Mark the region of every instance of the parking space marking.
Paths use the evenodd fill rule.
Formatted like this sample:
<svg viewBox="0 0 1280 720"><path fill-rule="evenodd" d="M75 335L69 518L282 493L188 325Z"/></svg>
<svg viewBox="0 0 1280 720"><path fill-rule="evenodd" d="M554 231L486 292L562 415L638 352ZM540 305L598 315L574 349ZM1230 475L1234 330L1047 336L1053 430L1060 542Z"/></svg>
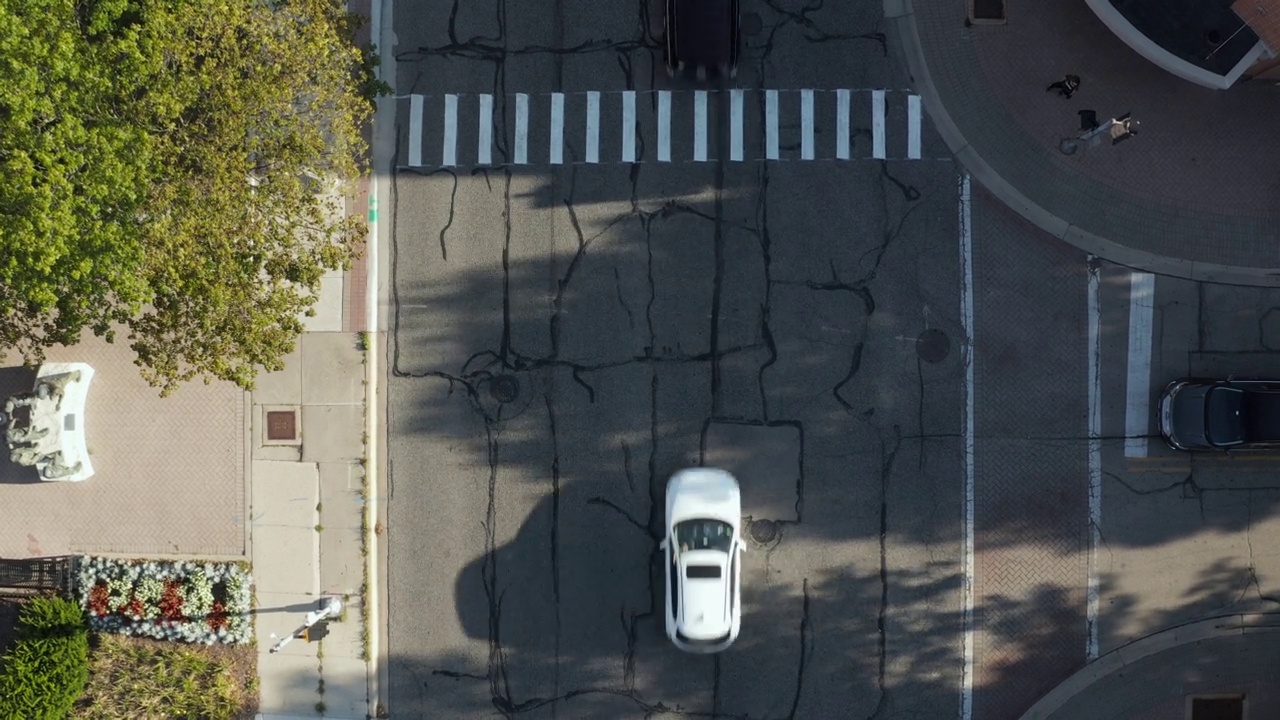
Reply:
<svg viewBox="0 0 1280 720"><path fill-rule="evenodd" d="M707 91L698 89L695 93L694 134L694 162L707 162Z"/></svg>
<svg viewBox="0 0 1280 720"><path fill-rule="evenodd" d="M810 160L814 159L814 90L804 88L801 92L801 159Z"/></svg>
<svg viewBox="0 0 1280 720"><path fill-rule="evenodd" d="M911 94L908 98L908 148L907 155L908 159L921 159L921 132L922 114L921 99L919 95Z"/></svg>
<svg viewBox="0 0 1280 720"><path fill-rule="evenodd" d="M493 127L493 94L479 94L479 111L477 148L478 152L478 164L483 165L491 164L492 131Z"/></svg>
<svg viewBox="0 0 1280 720"><path fill-rule="evenodd" d="M1148 452L1148 435L1150 431L1150 390L1155 278L1153 274L1144 272L1132 272L1130 276L1130 298L1125 438L1125 457L1145 457Z"/></svg>
<svg viewBox="0 0 1280 720"><path fill-rule="evenodd" d="M599 117L600 91L587 91L587 98L586 136L585 141L585 162L594 164L599 162Z"/></svg>
<svg viewBox="0 0 1280 720"><path fill-rule="evenodd" d="M1098 548L1100 541L1102 467L1101 462L1101 373L1100 369L1101 313L1099 300L1100 268L1098 258L1090 255L1089 260L1087 302L1088 326L1088 393L1088 470L1089 536L1086 623L1087 628L1086 655L1089 660L1096 659L1098 651L1098 633L1097 622L1099 609Z"/></svg>
<svg viewBox="0 0 1280 720"><path fill-rule="evenodd" d="M564 94L560 92L551 93L550 116L550 141L549 162L556 165L563 164L563 135L564 113Z"/></svg>
<svg viewBox="0 0 1280 720"><path fill-rule="evenodd" d="M424 96L415 94L410 96L409 148L409 160L411 166L422 166L422 142L423 124Z"/></svg>
<svg viewBox="0 0 1280 720"><path fill-rule="evenodd" d="M744 122L743 99L743 90L739 89L730 90L731 103L730 140L730 159L734 162L740 162L744 160L743 145L743 126Z"/></svg>
<svg viewBox="0 0 1280 720"><path fill-rule="evenodd" d="M779 156L778 113L778 90L766 90L766 109L765 114L766 136L766 160L777 160Z"/></svg>
<svg viewBox="0 0 1280 720"><path fill-rule="evenodd" d="M964 481L964 532L963 565L964 573L962 606L963 624L963 658L961 692L961 720L971 720L973 712L975 569L975 422L974 314L970 177L966 172L959 175L959 249L961 265L961 310L965 400L963 424L963 442L965 470Z"/></svg>
<svg viewBox="0 0 1280 720"><path fill-rule="evenodd" d="M454 94L446 94L444 106L444 128L442 144L442 165L448 167L456 166L457 113L458 105L458 96Z"/></svg>
<svg viewBox="0 0 1280 720"><path fill-rule="evenodd" d="M670 125L671 91L658 91L658 137L657 158L659 162L670 162L671 158L670 145Z"/></svg>
<svg viewBox="0 0 1280 720"><path fill-rule="evenodd" d="M516 93L514 160L515 164L527 164L527 140L529 95L522 93Z"/></svg>
<svg viewBox="0 0 1280 720"><path fill-rule="evenodd" d="M886 159L886 133L885 128L886 98L884 90L874 90L872 94L872 125L873 147L872 157L876 159Z"/></svg>
<svg viewBox="0 0 1280 720"><path fill-rule="evenodd" d="M622 145L621 158L622 162L631 163L636 161L635 148L636 118L636 92L632 90L622 92Z"/></svg>
<svg viewBox="0 0 1280 720"><path fill-rule="evenodd" d="M850 102L851 94L848 89L837 89L836 94L837 98L836 149L836 158L842 160L848 160L850 156Z"/></svg>

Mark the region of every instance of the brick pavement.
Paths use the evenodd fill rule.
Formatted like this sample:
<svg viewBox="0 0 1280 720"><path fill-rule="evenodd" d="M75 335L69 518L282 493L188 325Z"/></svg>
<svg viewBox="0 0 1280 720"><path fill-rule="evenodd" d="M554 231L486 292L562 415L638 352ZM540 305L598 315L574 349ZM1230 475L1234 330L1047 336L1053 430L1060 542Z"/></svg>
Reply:
<svg viewBox="0 0 1280 720"><path fill-rule="evenodd" d="M246 555L245 526L244 392L229 383L189 383L164 400L140 378L131 350L124 343L109 344L91 335L75 348L57 348L49 353L49 361L84 361L97 371L88 394L85 429L96 475L81 483L39 482L32 471L3 462L0 472L0 557L50 556L71 553L117 553L148 556L185 555L242 557ZM30 388L31 373L9 368L4 393Z"/></svg>
<svg viewBox="0 0 1280 720"><path fill-rule="evenodd" d="M1022 248L1038 234L1031 226L980 189L974 195L974 225L983 229L974 249L974 286L984 289L975 296L975 626L974 717L978 720L1006 720L1019 714L1084 663L1086 646L1085 597L1087 578L1087 452L1085 421L1087 267L1081 254L1057 242L1026 253ZM1062 368L1062 372L1046 374L1045 367ZM1011 273L1010 262L1020 263Z"/></svg>
<svg viewBox="0 0 1280 720"><path fill-rule="evenodd" d="M1245 277L1266 285L1280 283L1280 205L1273 196L1280 172L1280 138L1270 124L1280 106L1280 92L1269 83L1244 84L1222 92L1201 89L1171 77L1131 51L1095 20L1086 6L1072 0L1049 0L1024 13L1014 8L1007 25L966 27L966 2L911 3L908 21L898 23L910 57L923 60L924 67L912 66L928 110L949 143L978 179L994 188L1004 201L1052 233L1107 259L1187 277ZM1057 141L1079 129L1075 109L1094 108L1102 119L1129 110L1144 123L1139 136L1118 146L1087 149L1069 157L1057 151ZM1082 76L1082 89L1070 102L1043 91L1047 84L1067 71ZM890 6L889 18L903 14Z"/></svg>

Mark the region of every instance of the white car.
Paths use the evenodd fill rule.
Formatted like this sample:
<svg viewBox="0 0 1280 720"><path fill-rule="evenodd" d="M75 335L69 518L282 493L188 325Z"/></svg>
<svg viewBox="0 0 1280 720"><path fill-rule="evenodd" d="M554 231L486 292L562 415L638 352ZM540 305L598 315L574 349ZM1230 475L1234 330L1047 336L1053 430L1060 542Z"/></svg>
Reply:
<svg viewBox="0 0 1280 720"><path fill-rule="evenodd" d="M680 650L697 653L716 653L733 644L739 632L741 612L740 591L740 555L745 549L741 534L741 498L738 483L727 471L709 468L692 468L679 471L668 482L666 498L666 535L660 546L664 549L666 585L665 606L666 634Z"/></svg>

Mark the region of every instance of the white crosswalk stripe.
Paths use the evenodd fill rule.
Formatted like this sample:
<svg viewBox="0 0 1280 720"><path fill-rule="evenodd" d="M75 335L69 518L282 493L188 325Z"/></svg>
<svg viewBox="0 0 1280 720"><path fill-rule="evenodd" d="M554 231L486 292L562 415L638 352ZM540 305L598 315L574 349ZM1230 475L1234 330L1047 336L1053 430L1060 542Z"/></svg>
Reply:
<svg viewBox="0 0 1280 720"><path fill-rule="evenodd" d="M797 161L922 160L925 152L923 132L924 114L920 96L908 91L881 89L797 89L598 91L544 93L409 95L400 98L407 101L407 150L397 161L401 167L465 167L472 166L594 164L604 163Z"/></svg>

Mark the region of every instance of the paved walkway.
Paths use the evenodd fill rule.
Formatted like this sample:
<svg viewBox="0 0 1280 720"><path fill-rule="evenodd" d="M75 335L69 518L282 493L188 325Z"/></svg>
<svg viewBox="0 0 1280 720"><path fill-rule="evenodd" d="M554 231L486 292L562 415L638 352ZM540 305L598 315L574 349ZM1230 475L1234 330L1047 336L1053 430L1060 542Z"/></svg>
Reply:
<svg viewBox="0 0 1280 720"><path fill-rule="evenodd" d="M1008 24L966 26L966 2L885 1L889 30L900 38L927 112L946 141L972 175L1007 204L1050 233L1086 251L1118 263L1192 279L1280 286L1280 137L1273 122L1280 110L1280 89L1267 82L1244 82L1227 91L1205 90L1170 75L1131 51L1078 0L1045 0L1031 10L1012 7ZM1130 112L1142 123L1139 135L1117 146L1102 144L1066 157L1057 148L1060 140L1079 132L1078 110L1095 109L1100 120ZM1081 88L1069 101L1044 89L1067 72L1082 77Z"/></svg>
<svg viewBox="0 0 1280 720"><path fill-rule="evenodd" d="M1099 658L1063 682L1022 716L1022 720L1159 720L1186 717L1188 697L1243 696L1247 705L1246 718L1271 718L1280 716L1280 614L1223 616L1185 625L1152 635L1124 646Z"/></svg>
<svg viewBox="0 0 1280 720"><path fill-rule="evenodd" d="M371 628L366 630L363 612L366 591L365 514L365 481L368 438L366 431L366 361L370 361L363 338L365 269L362 260L345 273L333 272L324 279L316 313L282 371L259 377L248 408L250 471L250 536L258 607L257 630L261 719L266 720L306 717L362 718L374 714L377 694L368 657ZM326 623L327 635L317 642L294 640L273 655L271 646L300 627L307 613L320 609L324 597L341 597L346 609L338 621ZM267 430L269 413L293 419L295 438L274 440ZM368 201L362 194L348 201L348 212L358 212Z"/></svg>

